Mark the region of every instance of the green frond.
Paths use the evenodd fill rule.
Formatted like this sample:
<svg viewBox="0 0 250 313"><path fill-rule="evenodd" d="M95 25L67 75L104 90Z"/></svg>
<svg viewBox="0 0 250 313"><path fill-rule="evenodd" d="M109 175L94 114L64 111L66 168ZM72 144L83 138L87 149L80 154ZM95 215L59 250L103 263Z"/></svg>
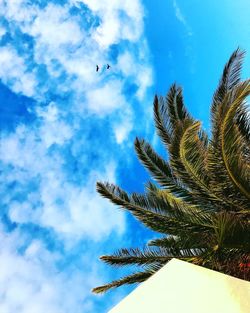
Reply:
<svg viewBox="0 0 250 313"><path fill-rule="evenodd" d="M190 115L187 111L184 104L182 92L182 88L173 84L170 88L168 93L167 94L166 98L166 102L168 110L168 116L172 129L174 130L178 123L178 122L183 121L187 119L192 120L191 116Z"/></svg>
<svg viewBox="0 0 250 313"><path fill-rule="evenodd" d="M149 143L135 138L135 148L137 155L156 183L148 182L144 194L134 193L130 195L117 186L106 183L97 183L97 191L104 197L121 208L128 211L148 228L164 235L163 237L150 240L146 248L120 249L112 255L101 256L101 260L110 265L117 266L129 265L142 267L145 271L137 272L92 290L96 293L101 293L113 288L126 284L131 284L144 281L159 269L172 258L177 258L234 276L245 279L250 280L250 272L242 271L240 267L241 262L250 263L250 183L250 114L247 104L247 98L250 94L250 80L240 82L240 74L244 53L237 49L231 56L225 67L218 88L214 94L211 110L212 133L211 138L200 128L200 122L194 120L186 110L183 99L182 89L175 84L171 86L166 98L156 96L154 100L154 116L157 132L166 148L169 156L169 161L164 160L161 156L156 153Z"/></svg>
<svg viewBox="0 0 250 313"><path fill-rule="evenodd" d="M167 203L171 204L172 206L173 202L185 203L187 204L186 200L188 196L188 198L190 198L190 194L189 196L188 192L186 197L186 193L181 197L168 189L164 189L156 188L152 183L148 183L146 186L147 188L149 193L153 194L157 197L161 197L160 198L166 199Z"/></svg>
<svg viewBox="0 0 250 313"><path fill-rule="evenodd" d="M224 204L221 198L216 195L210 187L210 174L207 169L207 155L209 150L206 141L206 137L199 132L199 122L191 123L189 121L185 121L175 132L175 136L169 149L171 158L170 163L174 173L182 182L193 196L193 202L207 209L208 210L215 211Z"/></svg>
<svg viewBox="0 0 250 313"><path fill-rule="evenodd" d="M169 185L167 188L161 189L153 183L150 181L145 184L145 187L148 193L152 193L156 195L164 194L168 199L171 203L170 197L171 199L175 199L177 201L186 201L184 202L193 204L193 195L187 190L181 186L181 182L180 182L177 177L175 181L176 183L176 185L171 185L171 188Z"/></svg>
<svg viewBox="0 0 250 313"><path fill-rule="evenodd" d="M196 122L185 130L180 142L180 158L187 172L189 173L191 178L196 185L198 183L200 188L202 188L209 193L209 178L206 172L206 155L207 151L203 147L197 134L200 128L200 122Z"/></svg>
<svg viewBox="0 0 250 313"><path fill-rule="evenodd" d="M244 103L240 109L241 110L238 110L236 118L236 122L235 122L238 127L240 133L243 138L244 138L245 142L245 151L246 155L250 160L250 107L248 107Z"/></svg>
<svg viewBox="0 0 250 313"><path fill-rule="evenodd" d="M221 135L222 157L228 174L230 178L234 184L238 189L248 200L249 202L250 198L250 172L249 167L245 164L244 159L241 161L240 154L242 155L242 149L240 140L240 136L235 127L235 118L237 111L241 107L244 100L250 93L250 81L245 81L234 88L233 92L233 96L234 100L229 109L221 126Z"/></svg>
<svg viewBox="0 0 250 313"><path fill-rule="evenodd" d="M99 182L97 185L97 191L104 197L108 199L115 204L129 211L139 220L145 225L151 229L158 232L167 234L178 235L184 232L210 232L211 227L209 215L202 211L194 208L191 210L186 206L175 203L171 206L164 198L160 198L152 195L146 196L134 194L130 197L126 193L116 186L107 183L105 184Z"/></svg>
<svg viewBox="0 0 250 313"><path fill-rule="evenodd" d="M184 166L180 158L180 143L186 129L187 129L194 124L188 120L178 125L178 126L175 130L173 138L170 146L169 147L170 161L170 165L174 174L179 179L188 190L193 189L187 184L185 179L183 179L186 175L189 179L189 175L188 175Z"/></svg>
<svg viewBox="0 0 250 313"><path fill-rule="evenodd" d="M233 213L224 212L220 212L220 213L213 217L213 224L215 228L215 234L217 242L219 247L224 248L231 249L236 248L249 253L250 255L250 240L249 242L250 234L250 228L248 224L247 220L243 220L243 219L233 212Z"/></svg>
<svg viewBox="0 0 250 313"><path fill-rule="evenodd" d="M240 81L240 77L243 59L245 53L238 48L234 51L229 60L225 66L223 72L219 85L213 97L213 101L211 109L212 114L213 114L217 111L227 92L229 91L237 85Z"/></svg>
<svg viewBox="0 0 250 313"><path fill-rule="evenodd" d="M148 187L148 192L144 195L133 193L131 197L132 202L137 205L150 211L158 213L172 219L177 220L185 225L185 229L184 233L186 233L187 229L192 233L197 231L204 232L208 232L212 229L211 220L211 215L206 210L202 209L195 205L191 205L187 203L180 198L174 197L171 193L166 190L154 189L149 188L154 188L152 184ZM183 232L179 229L178 233L179 235Z"/></svg>
<svg viewBox="0 0 250 313"><path fill-rule="evenodd" d="M214 228L217 240L217 242L218 248L222 247L224 243L225 237L227 233L232 231L232 229L234 226L234 220L232 219L232 215L225 212L221 212L221 213L216 215L213 222L214 222Z"/></svg>
<svg viewBox="0 0 250 313"><path fill-rule="evenodd" d="M135 273L124 277L118 280L116 280L108 284L97 287L92 289L92 292L98 294L107 292L108 290L112 288L116 288L123 285L128 284L140 283L146 280L156 272L158 270L154 270L151 269L147 270Z"/></svg>
<svg viewBox="0 0 250 313"><path fill-rule="evenodd" d="M168 235L160 238L152 239L148 242L148 246L152 246L163 247L169 248L172 247L174 249L178 249L180 248L180 244L181 242L179 237L170 235Z"/></svg>
<svg viewBox="0 0 250 313"><path fill-rule="evenodd" d="M154 179L163 187L168 189L172 192L182 197L187 197L191 195L181 186L178 180L173 173L169 164L156 153L150 144L146 143L144 140L140 140L136 137L135 143L135 147L138 157L142 163L148 170L151 174Z"/></svg>
<svg viewBox="0 0 250 313"><path fill-rule="evenodd" d="M145 225L151 229L158 232L163 233L177 234L183 227L187 225L182 222L178 220L159 213L153 212L150 210L145 209L135 204L129 197L126 193L116 186L107 183L105 184L98 182L97 185L97 191L104 197L108 199L113 203L129 211L139 220Z"/></svg>
<svg viewBox="0 0 250 313"><path fill-rule="evenodd" d="M224 201L227 210L240 211L244 211L248 206L248 201L244 192L245 186L249 186L249 172L247 162L247 158L249 147L241 134L237 123L239 123L238 115L244 107L244 102L248 93L247 89L248 81L240 83L225 95L221 105L224 108L220 115L219 124L214 123L213 137L209 145L207 162L210 175L210 187L213 192ZM242 197L242 190L244 195Z"/></svg>
<svg viewBox="0 0 250 313"><path fill-rule="evenodd" d="M172 131L170 127L167 112L167 108L164 104L164 102L163 98L160 98L160 102L157 96L155 96L154 101L154 119L157 132L162 141L166 147L170 144L171 140Z"/></svg>
<svg viewBox="0 0 250 313"><path fill-rule="evenodd" d="M134 248L128 249L121 249L117 251L112 255L101 256L100 259L106 263L113 266L139 265L143 266L156 263L163 264L170 260L173 256L171 253L171 249L152 248L146 247L143 249Z"/></svg>
<svg viewBox="0 0 250 313"><path fill-rule="evenodd" d="M162 190L158 189L158 190L153 189L148 191L150 192L147 195L147 199L150 199L151 203L151 207L156 208L156 207L162 212L168 216L173 217L177 219L186 223L186 227L190 229L190 232L198 227L202 228L204 232L208 231L211 227L211 216L210 212L200 208L196 205L191 205L179 198L174 197L173 195L166 190Z"/></svg>
<svg viewBox="0 0 250 313"><path fill-rule="evenodd" d="M138 140L140 139L136 138L135 143L135 149L138 157L142 163L149 171L158 183L162 185L167 187L170 186L175 185L174 177L172 173L171 169L168 163L161 158L154 150L150 145L143 140Z"/></svg>
<svg viewBox="0 0 250 313"><path fill-rule="evenodd" d="M226 100L225 97L228 96L228 92L234 88L240 81L240 75L244 53L238 49L234 51L225 67L218 87L214 95L212 104L211 109L212 133L212 139L214 147L216 148L219 142L220 130L220 126L224 118L230 104L230 101Z"/></svg>
<svg viewBox="0 0 250 313"><path fill-rule="evenodd" d="M166 99L155 97L154 104L154 117L156 129L158 134L167 148L168 148L172 141L173 136L176 128L181 123L186 120L190 122L194 121L186 109L184 104L182 92L182 88L174 84L170 88L166 96Z"/></svg>
<svg viewBox="0 0 250 313"><path fill-rule="evenodd" d="M191 234L188 236L168 236L151 240L148 243L149 246L172 249L174 257L177 258L181 258L182 254L181 255L181 251L187 251L188 253L188 258L200 255L209 247L211 243L212 235L207 233L201 232L199 237L197 234Z"/></svg>
<svg viewBox="0 0 250 313"><path fill-rule="evenodd" d="M208 151L207 166L209 173L210 179L210 183L209 187L212 193L222 200L221 201L222 205L217 207L219 211L223 210L230 211L234 211L241 212L245 211L245 207L238 199L236 195L236 191L234 186L228 175L225 165L222 158L221 148L221 144L216 143L211 140Z"/></svg>
<svg viewBox="0 0 250 313"><path fill-rule="evenodd" d="M205 191L197 184L196 177L190 177L190 173L188 173L182 162L180 154L180 146L182 138L185 133L186 129L193 125L194 121L187 112L185 108L183 103L181 90L174 85L170 89L167 102L170 122L172 129L171 143L168 144L171 159L170 160L170 165L172 169L172 173L175 177L175 181L181 180L182 184L182 188L190 194L190 189L195 188L204 200L207 189L207 187ZM200 131L197 136L197 142L199 141L198 146L196 143L196 148L199 148L198 152L202 152L199 159L200 160L205 157L205 153L208 142L207 137L204 132ZM211 206L207 200L205 200L207 205ZM205 159L202 163L204 165L205 163ZM198 200L200 201L200 197Z"/></svg>

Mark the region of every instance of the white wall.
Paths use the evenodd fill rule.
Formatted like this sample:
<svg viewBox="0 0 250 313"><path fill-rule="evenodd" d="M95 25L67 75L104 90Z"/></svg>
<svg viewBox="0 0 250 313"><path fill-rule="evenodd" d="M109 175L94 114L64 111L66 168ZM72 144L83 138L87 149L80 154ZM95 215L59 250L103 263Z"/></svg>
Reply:
<svg viewBox="0 0 250 313"><path fill-rule="evenodd" d="M179 260L173 259L160 270L137 288L108 313L250 313L250 282L245 281L198 266L185 262Z"/></svg>

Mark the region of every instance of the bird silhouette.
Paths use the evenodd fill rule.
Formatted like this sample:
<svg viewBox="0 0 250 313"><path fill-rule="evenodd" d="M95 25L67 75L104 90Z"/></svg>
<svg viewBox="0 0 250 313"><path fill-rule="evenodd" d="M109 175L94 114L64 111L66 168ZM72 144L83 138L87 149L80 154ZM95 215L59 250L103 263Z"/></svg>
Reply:
<svg viewBox="0 0 250 313"><path fill-rule="evenodd" d="M111 66L108 64L107 65L107 69L110 69Z"/></svg>
<svg viewBox="0 0 250 313"><path fill-rule="evenodd" d="M97 64L96 66L96 72L100 71L99 70L99 66Z"/></svg>

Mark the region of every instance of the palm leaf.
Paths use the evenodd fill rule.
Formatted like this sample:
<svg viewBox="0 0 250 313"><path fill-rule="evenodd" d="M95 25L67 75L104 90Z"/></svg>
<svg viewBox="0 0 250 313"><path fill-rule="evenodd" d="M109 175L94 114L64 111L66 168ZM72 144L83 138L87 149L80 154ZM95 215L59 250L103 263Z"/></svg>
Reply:
<svg viewBox="0 0 250 313"><path fill-rule="evenodd" d="M250 263L250 210L249 206L250 194L250 116L246 103L246 99L250 93L250 80L240 82L240 74L244 52L237 49L232 55L225 67L218 87L214 95L211 109L212 123L212 135L210 139L200 127L200 123L192 118L185 107L181 88L175 84L171 86L166 98L156 96L154 100L154 116L157 132L168 151L169 161L164 160L146 141L136 138L135 149L140 160L149 172L156 183L147 182L145 194L136 193L128 194L117 186L106 183L97 183L97 190L101 195L120 207L128 211L148 228L164 235L149 241L147 247L142 249L121 249L110 255L101 256L101 260L110 265L119 266L129 265L142 267L144 270L114 281L108 284L95 288L94 292L99 293L124 284L130 284L144 281L173 257L180 259L241 278L250 280L250 271L244 271L239 267L241 262Z"/></svg>
<svg viewBox="0 0 250 313"><path fill-rule="evenodd" d="M223 72L219 85L213 97L213 101L211 109L212 114L216 113L227 92L229 91L237 85L240 81L240 77L243 59L245 53L238 48L234 51L229 60L225 66ZM213 121L213 116L212 119Z"/></svg>
<svg viewBox="0 0 250 313"><path fill-rule="evenodd" d="M119 188L113 185L107 183L105 184L98 182L97 185L97 191L104 197L108 199L113 203L120 206L120 207L129 211L146 226L155 231L163 233L174 233L178 232L186 225L174 218L171 218L165 215L158 213L145 209L134 203L130 199L128 195L123 191Z"/></svg>
<svg viewBox="0 0 250 313"><path fill-rule="evenodd" d="M167 148L171 141L172 131L170 127L167 112L167 108L164 102L163 98L160 98L160 102L157 96L155 96L154 101L154 117L156 129L159 136Z"/></svg>
<svg viewBox="0 0 250 313"><path fill-rule="evenodd" d="M140 283L146 280L151 276L157 271L157 269L153 270L154 269L148 269L148 270L137 272L133 274L126 276L118 280L112 281L111 283L97 287L92 289L92 292L99 294L107 291L112 288L116 288L123 285L128 284Z"/></svg>
<svg viewBox="0 0 250 313"><path fill-rule="evenodd" d="M175 185L175 183L173 175L170 167L168 163L161 158L153 149L150 145L143 140L138 140L140 139L136 138L135 143L135 149L138 157L142 163L150 172L157 182L163 186L167 187L170 186Z"/></svg>
<svg viewBox="0 0 250 313"><path fill-rule="evenodd" d="M168 93L166 97L166 102L168 110L168 116L172 129L174 130L178 124L179 121L189 120L193 121L190 115L187 111L184 104L182 92L182 88L177 86L175 85L177 84L173 84L170 88Z"/></svg>
<svg viewBox="0 0 250 313"><path fill-rule="evenodd" d="M247 198L247 204L249 204L250 196L250 172L249 168L245 163L240 157L236 158L235 152L239 155L242 150L239 133L236 132L234 120L238 109L242 106L242 103L245 99L250 93L250 81L245 81L237 86L233 91L233 96L234 100L227 113L225 117L221 126L221 136L222 156L228 175L238 191Z"/></svg>
<svg viewBox="0 0 250 313"><path fill-rule="evenodd" d="M170 249L152 248L147 247L142 250L137 248L125 249L124 248L117 251L112 255L105 255L100 257L101 260L110 265L116 266L133 265L141 265L143 266L156 263L164 264L168 261L173 258L173 250Z"/></svg>

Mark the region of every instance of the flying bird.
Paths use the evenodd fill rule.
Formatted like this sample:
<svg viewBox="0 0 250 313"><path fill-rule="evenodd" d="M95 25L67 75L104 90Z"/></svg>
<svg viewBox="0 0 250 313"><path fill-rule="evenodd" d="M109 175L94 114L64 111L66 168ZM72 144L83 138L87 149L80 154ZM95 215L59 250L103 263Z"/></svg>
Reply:
<svg viewBox="0 0 250 313"><path fill-rule="evenodd" d="M107 69L109 69L111 67L108 63L107 65Z"/></svg>
<svg viewBox="0 0 250 313"><path fill-rule="evenodd" d="M96 72L100 71L99 70L99 66L97 64L96 66Z"/></svg>

